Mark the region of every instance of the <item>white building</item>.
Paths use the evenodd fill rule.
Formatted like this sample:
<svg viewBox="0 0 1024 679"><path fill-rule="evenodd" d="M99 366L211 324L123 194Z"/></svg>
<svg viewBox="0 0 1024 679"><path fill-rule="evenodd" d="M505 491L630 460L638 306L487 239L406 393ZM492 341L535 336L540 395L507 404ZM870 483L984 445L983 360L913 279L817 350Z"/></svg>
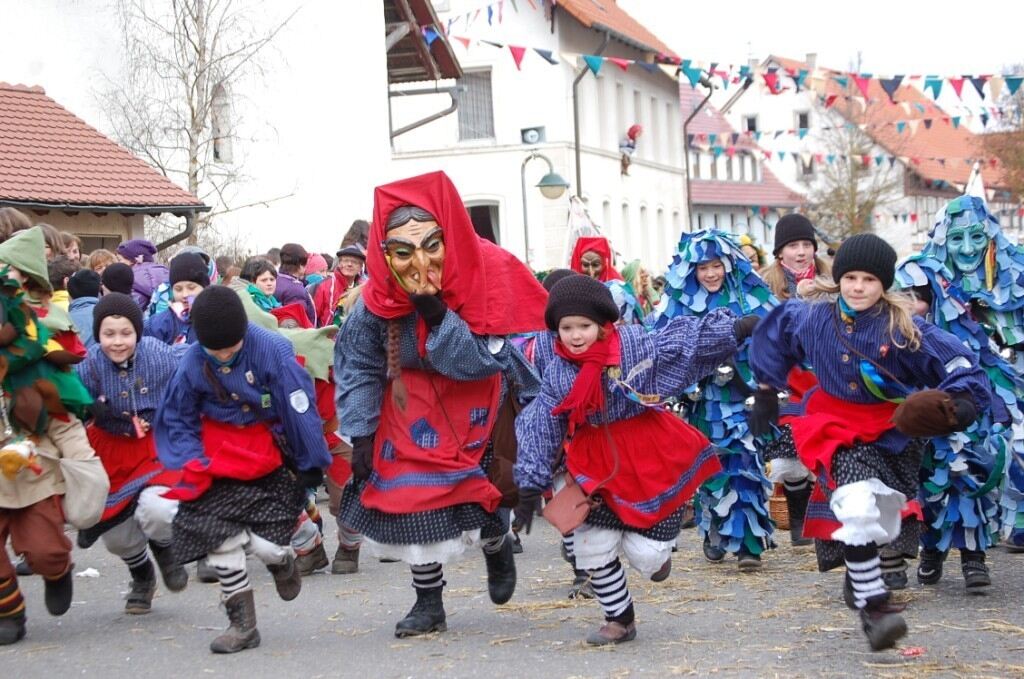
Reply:
<svg viewBox="0 0 1024 679"><path fill-rule="evenodd" d="M818 67L815 54L808 54L804 62L773 55L760 64L756 81L749 89L719 91L712 100L726 109L728 122L741 131L752 133L759 144L772 154L766 164L789 188L809 197L823 182L823 162L866 162L874 176L897 185L892 199L874 209L872 227L904 257L922 246L937 211L949 200L961 194L969 179L974 159L985 155L978 135L971 132L967 124L953 125L950 114L912 85L902 84L894 91L894 105L876 78L869 79L867 100L849 77L845 89L833 76L845 77L849 74ZM982 170L991 209L1002 216L1003 224L1014 237L1021 231L1017 207L1001 188L1002 172L988 165ZM835 145L847 125L858 126L871 141L870 150L860 159L847 159ZM762 80L768 69L776 69L778 79L774 93ZM794 77L803 74L805 84L797 89Z"/></svg>
<svg viewBox="0 0 1024 679"><path fill-rule="evenodd" d="M471 0L452 0L433 3L465 73L457 82L441 82L437 87L462 86L456 111L426 126L394 138L394 173L403 176L441 169L451 176L469 207L480 232L526 258L524 220L529 226L529 263L537 269L565 266L568 193L556 200L547 200L533 187L549 169L542 160L526 163L525 214L521 167L532 151L541 152L585 201L591 217L611 239L623 262L639 257L655 270L668 263L685 221L685 185L677 81L652 63L657 54L671 55L671 50L610 0L560 0L556 5L538 0L504 4L501 18L476 12L482 4ZM391 98L392 129L450 107L451 98L445 94ZM621 176L619 143L634 122L644 127L628 176ZM606 61L596 77L577 59L580 54L595 55L647 62L647 68L626 64L626 70ZM573 79L586 70L579 84L580 165L577 170L574 154ZM527 48L519 69L507 45ZM538 141L524 141L528 129L539 130ZM536 50L546 50L558 64L550 64ZM470 47L464 49L459 38L471 38Z"/></svg>

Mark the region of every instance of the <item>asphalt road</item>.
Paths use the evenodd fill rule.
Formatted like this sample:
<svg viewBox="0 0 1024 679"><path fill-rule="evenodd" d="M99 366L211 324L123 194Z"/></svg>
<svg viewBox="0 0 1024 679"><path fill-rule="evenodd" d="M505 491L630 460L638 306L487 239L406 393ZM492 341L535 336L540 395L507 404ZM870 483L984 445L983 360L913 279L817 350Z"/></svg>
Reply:
<svg viewBox="0 0 1024 679"><path fill-rule="evenodd" d="M95 676L193 677L209 675L254 679L296 677L510 677L525 678L674 676L813 677L871 676L886 677L1024 676L1024 554L1010 554L999 547L990 553L994 583L986 596L965 595L955 554L941 583L927 589L914 584L899 597L907 602L910 632L901 649L871 654L853 616L840 602L841 572L817 574L811 548L792 549L783 534L780 547L766 555L763 572L740 575L733 560L717 565L703 561L695 531L684 531L669 580L657 586L630 572L630 584L637 602L638 640L615 648L592 649L581 641L602 620L596 601L573 602L565 597L571 572L559 556L555 531L539 520L518 560L519 582L515 598L498 608L487 600L484 561L476 552L446 570L448 633L414 639L396 640L392 630L414 601L407 566L364 558L361 572L353 576L318 574L305 579L300 597L289 604L278 600L267 570L250 560L256 594L262 647L231 656L213 656L206 646L227 623L218 605L218 587L193 580L182 594L159 593L149 616L126 616L122 611L128 571L101 546L75 553L76 573L95 568L99 577L76 577L73 608L58 619L45 613L39 577L23 578L29 617L28 637L14 646L0 648L0 678Z"/></svg>

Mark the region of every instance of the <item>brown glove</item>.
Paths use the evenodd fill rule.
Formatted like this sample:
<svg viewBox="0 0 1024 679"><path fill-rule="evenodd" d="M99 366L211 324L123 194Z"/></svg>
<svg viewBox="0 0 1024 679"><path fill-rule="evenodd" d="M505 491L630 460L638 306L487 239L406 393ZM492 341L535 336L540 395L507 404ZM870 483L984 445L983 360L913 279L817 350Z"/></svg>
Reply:
<svg viewBox="0 0 1024 679"><path fill-rule="evenodd" d="M895 426L900 432L912 437L924 437L945 436L959 429L953 400L949 394L941 390L927 389L912 394L901 404L896 409L892 419Z"/></svg>

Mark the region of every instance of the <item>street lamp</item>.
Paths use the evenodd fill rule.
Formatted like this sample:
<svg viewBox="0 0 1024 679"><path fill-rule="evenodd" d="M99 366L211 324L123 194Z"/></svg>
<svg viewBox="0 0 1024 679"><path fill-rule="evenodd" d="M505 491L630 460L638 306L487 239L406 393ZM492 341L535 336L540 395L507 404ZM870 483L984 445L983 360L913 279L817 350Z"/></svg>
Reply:
<svg viewBox="0 0 1024 679"><path fill-rule="evenodd" d="M548 171L536 185L544 197L551 200L555 200L561 197L569 186L568 182L561 176L555 172L551 161L545 156L535 151L532 152L525 158L521 166L521 181L523 208L525 263L530 266L530 258L527 196L526 189L526 168L529 162L535 159L543 160L547 165Z"/></svg>

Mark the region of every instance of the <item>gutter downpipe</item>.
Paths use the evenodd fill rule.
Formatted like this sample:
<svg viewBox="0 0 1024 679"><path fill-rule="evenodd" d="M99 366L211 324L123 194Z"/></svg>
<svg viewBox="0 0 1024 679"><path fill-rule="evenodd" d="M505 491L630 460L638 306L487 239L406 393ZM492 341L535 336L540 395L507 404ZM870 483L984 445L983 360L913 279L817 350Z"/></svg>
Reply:
<svg viewBox="0 0 1024 679"><path fill-rule="evenodd" d="M590 69L584 64L574 79L572 86L573 106L574 140L576 194L582 201L582 181L580 135L580 123L578 93L578 85ZM610 34L605 31L601 44L594 53L594 56L600 56L607 47L610 41Z"/></svg>

